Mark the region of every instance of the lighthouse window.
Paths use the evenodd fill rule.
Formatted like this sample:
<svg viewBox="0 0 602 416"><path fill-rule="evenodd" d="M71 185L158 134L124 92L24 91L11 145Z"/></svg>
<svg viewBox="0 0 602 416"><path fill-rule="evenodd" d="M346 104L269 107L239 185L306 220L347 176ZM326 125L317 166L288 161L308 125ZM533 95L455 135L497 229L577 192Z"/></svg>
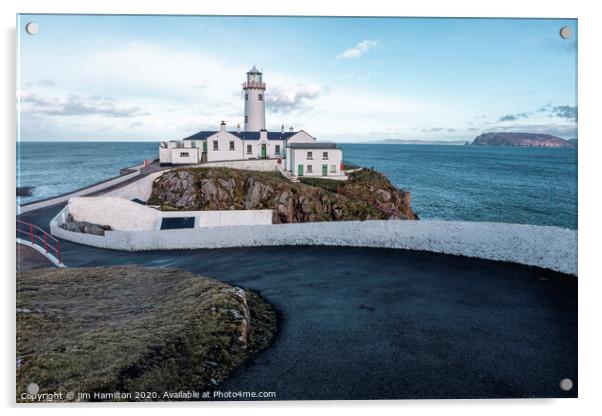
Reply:
<svg viewBox="0 0 602 416"><path fill-rule="evenodd" d="M245 100L248 101L248 93L245 93Z"/></svg>
<svg viewBox="0 0 602 416"><path fill-rule="evenodd" d="M280 145L275 145L275 152L276 154L280 154Z"/></svg>
<svg viewBox="0 0 602 416"><path fill-rule="evenodd" d="M245 123L248 123L248 117L246 114L245 116L244 120L245 118Z"/></svg>
<svg viewBox="0 0 602 416"><path fill-rule="evenodd" d="M327 160L328 158L328 152L323 152L322 160L323 158L323 160Z"/></svg>
<svg viewBox="0 0 602 416"><path fill-rule="evenodd" d="M217 141L213 141L213 150L219 150L219 142Z"/></svg>
<svg viewBox="0 0 602 416"><path fill-rule="evenodd" d="M263 94L258 94L258 100L261 101L263 100Z"/></svg>
<svg viewBox="0 0 602 416"><path fill-rule="evenodd" d="M313 158L313 152L307 152L307 158L308 160L312 160ZM309 172L309 169L308 170Z"/></svg>
<svg viewBox="0 0 602 416"><path fill-rule="evenodd" d="M235 145L234 141L230 141L229 144L229 150L235 150Z"/></svg>
<svg viewBox="0 0 602 416"><path fill-rule="evenodd" d="M252 145L247 145L247 149L246 153L249 154L253 153L252 152Z"/></svg>

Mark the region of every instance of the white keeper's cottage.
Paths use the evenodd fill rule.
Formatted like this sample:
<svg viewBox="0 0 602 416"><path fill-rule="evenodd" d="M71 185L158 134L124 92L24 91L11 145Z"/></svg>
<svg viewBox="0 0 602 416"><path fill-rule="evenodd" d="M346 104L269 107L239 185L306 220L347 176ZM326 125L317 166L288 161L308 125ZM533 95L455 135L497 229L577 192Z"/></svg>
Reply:
<svg viewBox="0 0 602 416"><path fill-rule="evenodd" d="M160 143L160 164L164 166L175 165L195 165L200 164L217 165L221 162L245 162L244 166L258 166L262 170L278 170L288 176L329 176L335 179L345 179L342 163L342 151L333 143L319 142L304 130L294 131L291 126L286 132L283 124L280 131L268 132L265 127L265 97L266 85L263 81L261 72L254 67L247 74L247 80L241 85L244 92L244 129L240 130L240 123L234 131L228 130L223 120L218 131L201 131L178 141L165 141Z"/></svg>

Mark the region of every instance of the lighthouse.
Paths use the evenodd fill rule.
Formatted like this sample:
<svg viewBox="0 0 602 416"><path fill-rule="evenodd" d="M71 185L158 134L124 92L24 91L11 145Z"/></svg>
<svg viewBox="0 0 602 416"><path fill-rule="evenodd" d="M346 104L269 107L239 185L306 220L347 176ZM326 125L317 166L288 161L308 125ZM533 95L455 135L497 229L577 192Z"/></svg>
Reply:
<svg viewBox="0 0 602 416"><path fill-rule="evenodd" d="M244 131L256 131L265 130L265 92L266 86L262 79L262 73L254 66L247 74L247 80L242 85L244 93Z"/></svg>

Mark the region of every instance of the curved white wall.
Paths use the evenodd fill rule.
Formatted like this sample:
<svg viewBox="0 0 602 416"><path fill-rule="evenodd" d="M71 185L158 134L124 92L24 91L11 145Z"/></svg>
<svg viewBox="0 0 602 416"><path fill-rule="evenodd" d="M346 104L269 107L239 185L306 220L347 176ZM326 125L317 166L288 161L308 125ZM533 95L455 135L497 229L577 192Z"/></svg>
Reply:
<svg viewBox="0 0 602 416"><path fill-rule="evenodd" d="M51 226L52 234L62 238L98 247L130 251L162 249L190 249L236 247L309 245L375 247L419 250L517 263L545 268L577 276L577 231L543 226L496 223L429 221L358 221L219 227L197 229L130 232L110 231L101 237L69 232L59 228L54 220Z"/></svg>

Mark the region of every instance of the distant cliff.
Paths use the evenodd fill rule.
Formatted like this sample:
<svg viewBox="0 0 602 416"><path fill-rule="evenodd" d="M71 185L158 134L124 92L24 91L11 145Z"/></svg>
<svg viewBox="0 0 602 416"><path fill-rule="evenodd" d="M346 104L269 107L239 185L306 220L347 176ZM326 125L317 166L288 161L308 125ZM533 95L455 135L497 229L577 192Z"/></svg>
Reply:
<svg viewBox="0 0 602 416"><path fill-rule="evenodd" d="M501 133L485 133L476 137L472 143L472 145L505 146L539 147L558 148L572 148L576 147L576 141L572 140L567 140L547 134L519 133L499 132Z"/></svg>

